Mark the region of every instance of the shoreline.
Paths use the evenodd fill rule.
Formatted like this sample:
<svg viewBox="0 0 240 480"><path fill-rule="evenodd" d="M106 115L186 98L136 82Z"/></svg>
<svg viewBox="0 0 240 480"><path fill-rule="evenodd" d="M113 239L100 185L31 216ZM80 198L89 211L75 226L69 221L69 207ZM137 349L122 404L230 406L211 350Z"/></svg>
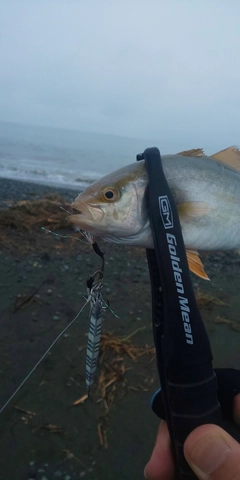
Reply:
<svg viewBox="0 0 240 480"><path fill-rule="evenodd" d="M98 362L97 374L89 400L74 407L74 402L86 394L85 373L87 334L89 329L89 310L87 306L78 319L53 348L2 414L0 434L0 470L4 478L14 480L69 478L83 477L87 480L129 480L142 477L143 469L150 456L159 422L150 407L150 401L159 384L154 357L146 354L135 358L110 349L105 351L104 362ZM40 211L43 196L52 192L70 201L76 196L76 190L0 178L0 205L3 217L1 231L3 238L0 254L1 281L0 296L0 364L0 409L58 335L76 316L83 304L87 279L100 267L100 260L90 246L66 237L44 234L40 227L50 216L53 220L53 230L64 234L72 231L62 219L56 225L56 211L51 209L51 202L46 201L46 210ZM151 317L151 295L148 268L144 249L99 242L99 246L105 253L105 264L103 296L112 309L104 311L102 338L108 334L119 339L129 338L132 345L144 350L153 344ZM240 286L240 256L231 252L217 252L201 256L211 283L192 276L193 283L212 348L215 366L239 368L240 323L239 319L240 299L238 293ZM113 383L109 380L109 373L119 367L119 375ZM101 444L98 434L99 424L106 439L105 446ZM28 208L13 205L20 200L29 200ZM101 389L98 382L105 377L109 386ZM14 212L27 215L15 222ZM104 390L106 394L103 399L99 393ZM31 221L40 219L40 224Z"/></svg>
<svg viewBox="0 0 240 480"><path fill-rule="evenodd" d="M55 193L65 197L68 200L74 199L74 198L85 189L63 186L57 186L41 184L33 182L20 180L16 179L11 179L0 177L0 207L3 204L13 200L15 202L22 200L32 200L40 198L50 193Z"/></svg>

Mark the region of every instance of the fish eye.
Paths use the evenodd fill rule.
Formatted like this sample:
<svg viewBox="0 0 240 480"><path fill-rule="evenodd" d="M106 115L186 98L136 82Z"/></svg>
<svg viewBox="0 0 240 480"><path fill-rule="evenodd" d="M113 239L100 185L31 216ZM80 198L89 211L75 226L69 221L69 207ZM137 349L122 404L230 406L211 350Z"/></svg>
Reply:
<svg viewBox="0 0 240 480"><path fill-rule="evenodd" d="M102 199L103 201L112 202L117 201L120 197L120 193L118 188L116 187L108 186L103 189L101 193Z"/></svg>
<svg viewBox="0 0 240 480"><path fill-rule="evenodd" d="M106 194L104 194L107 199L112 199L114 195L113 191L109 190L106 192L104 193Z"/></svg>

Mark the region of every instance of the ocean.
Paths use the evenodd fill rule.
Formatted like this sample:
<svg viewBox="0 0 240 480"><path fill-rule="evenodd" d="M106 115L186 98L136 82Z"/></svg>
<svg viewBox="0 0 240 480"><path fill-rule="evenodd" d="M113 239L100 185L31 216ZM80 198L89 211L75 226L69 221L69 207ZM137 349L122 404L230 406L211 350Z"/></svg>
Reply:
<svg viewBox="0 0 240 480"><path fill-rule="evenodd" d="M149 146L154 146L154 142L143 139L137 139L108 135L88 133L48 127L31 126L6 122L0 122L0 177L32 182L53 186L58 186L82 189L105 174L135 161L136 155Z"/></svg>

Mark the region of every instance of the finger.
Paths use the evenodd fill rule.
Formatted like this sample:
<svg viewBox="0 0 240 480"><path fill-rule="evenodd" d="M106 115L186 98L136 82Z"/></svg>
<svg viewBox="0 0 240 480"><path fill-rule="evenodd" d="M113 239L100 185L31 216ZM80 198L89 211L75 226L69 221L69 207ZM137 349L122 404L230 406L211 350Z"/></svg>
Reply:
<svg viewBox="0 0 240 480"><path fill-rule="evenodd" d="M194 430L187 438L184 445L184 454L190 466L200 480L235 480L240 479L240 445L223 429L215 425L202 425Z"/></svg>
<svg viewBox="0 0 240 480"><path fill-rule="evenodd" d="M174 480L174 464L171 452L170 442L170 438L166 422L162 420L158 430L156 442L150 459L144 470L144 475L147 480Z"/></svg>
<svg viewBox="0 0 240 480"><path fill-rule="evenodd" d="M240 427L240 394L239 394L235 396L233 403L233 415L235 423Z"/></svg>

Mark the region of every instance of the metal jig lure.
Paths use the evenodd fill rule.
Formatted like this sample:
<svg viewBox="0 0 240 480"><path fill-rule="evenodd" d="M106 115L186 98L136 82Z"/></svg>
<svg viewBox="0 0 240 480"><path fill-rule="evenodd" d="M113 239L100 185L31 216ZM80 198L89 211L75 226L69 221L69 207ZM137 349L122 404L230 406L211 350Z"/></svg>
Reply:
<svg viewBox="0 0 240 480"><path fill-rule="evenodd" d="M102 265L101 270L96 271L89 279L87 282L88 298L90 301L90 315L89 313L90 322L88 336L86 360L86 385L88 392L94 380L97 366L97 361L99 353L100 345L101 332L102 322L102 315L103 307L103 299L101 290L103 286L104 258L104 254L99 248L95 241L92 245L94 250L102 259Z"/></svg>

